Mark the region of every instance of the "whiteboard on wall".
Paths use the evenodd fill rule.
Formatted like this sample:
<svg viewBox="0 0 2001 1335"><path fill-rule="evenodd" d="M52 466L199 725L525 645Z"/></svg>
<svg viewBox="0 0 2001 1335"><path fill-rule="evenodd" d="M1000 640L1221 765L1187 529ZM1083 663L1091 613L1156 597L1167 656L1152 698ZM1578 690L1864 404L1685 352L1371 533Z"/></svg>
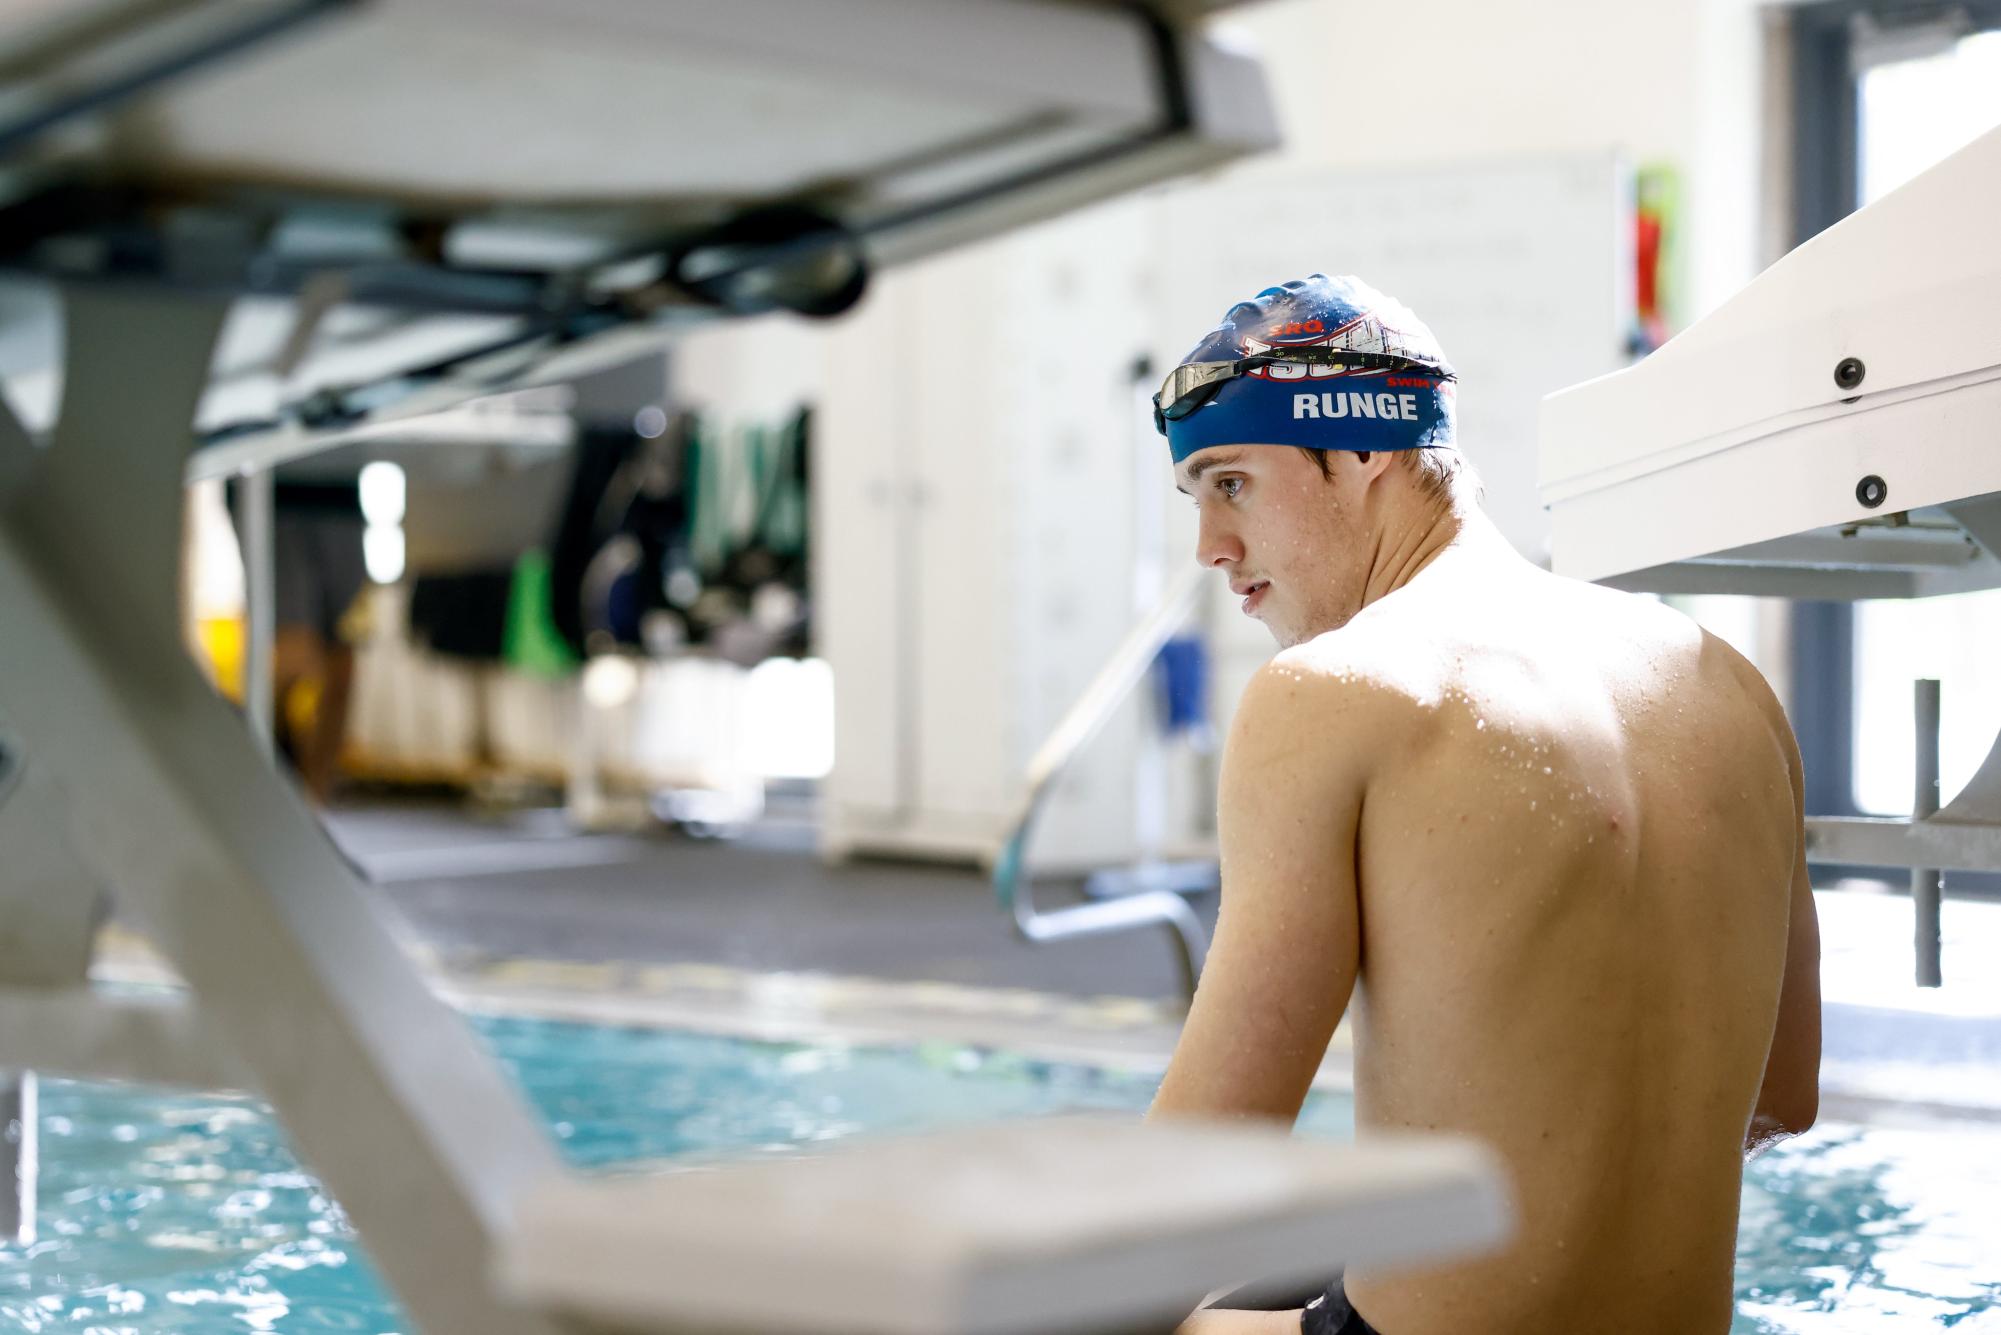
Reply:
<svg viewBox="0 0 2001 1335"><path fill-rule="evenodd" d="M1410 307L1434 331L1459 374L1460 444L1486 483L1485 509L1522 553L1546 566L1550 527L1537 490L1537 416L1543 395L1628 365L1634 283L1631 175L1616 154L1606 153L1492 160L1460 165L1276 173L1253 166L1205 186L1161 191L1163 259L1155 295L1162 316L1156 362L1172 366L1233 305L1272 285L1318 272L1355 275Z"/></svg>

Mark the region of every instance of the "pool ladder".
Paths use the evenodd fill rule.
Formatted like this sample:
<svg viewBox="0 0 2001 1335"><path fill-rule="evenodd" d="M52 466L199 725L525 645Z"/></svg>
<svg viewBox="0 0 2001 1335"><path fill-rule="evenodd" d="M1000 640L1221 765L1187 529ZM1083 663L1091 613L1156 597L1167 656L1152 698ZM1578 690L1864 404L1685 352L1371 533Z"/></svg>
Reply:
<svg viewBox="0 0 2001 1335"><path fill-rule="evenodd" d="M1143 678L1168 639L1180 628L1194 609L1207 572L1198 567L1187 570L1171 584L1161 601L1130 631L1074 704L1067 710L1030 761L1021 800L994 860L993 879L1000 906L1012 911L1017 931L1024 939L1037 943L1158 925L1169 928L1188 997L1193 998L1209 944L1204 927L1181 894L1161 888L1063 908L1039 909L1033 899L1033 879L1026 874L1026 849L1034 824L1056 780Z"/></svg>

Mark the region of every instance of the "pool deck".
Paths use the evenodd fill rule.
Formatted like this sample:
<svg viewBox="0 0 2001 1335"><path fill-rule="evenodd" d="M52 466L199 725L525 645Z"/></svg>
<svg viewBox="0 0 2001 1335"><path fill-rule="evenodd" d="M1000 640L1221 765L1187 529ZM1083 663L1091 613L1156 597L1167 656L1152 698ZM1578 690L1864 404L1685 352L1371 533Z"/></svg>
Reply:
<svg viewBox="0 0 2001 1335"><path fill-rule="evenodd" d="M328 829L402 925L410 949L454 1001L468 1009L725 1033L753 1038L885 1044L940 1040L1136 1070L1163 1068L1182 1016L1172 955L1163 933L1152 931L1034 947L1016 938L983 877L969 870L887 862L827 867L813 854L811 824L781 815L737 842L699 841L671 834L575 836L553 811L479 816L441 805L351 807L334 813ZM1921 1121L1944 1117L2001 1123L2001 904L1949 899L1944 914L1946 987L1922 990L1911 983L1909 900L1851 885L1818 893L1823 939L1823 1113L1838 1120ZM100 947L100 977L142 979L170 977L143 944L113 924ZM1345 1026L1320 1073L1323 1085L1350 1083ZM1195 898L1196 911L1213 924L1214 896ZM1046 898L1075 900L1076 887L1055 885Z"/></svg>

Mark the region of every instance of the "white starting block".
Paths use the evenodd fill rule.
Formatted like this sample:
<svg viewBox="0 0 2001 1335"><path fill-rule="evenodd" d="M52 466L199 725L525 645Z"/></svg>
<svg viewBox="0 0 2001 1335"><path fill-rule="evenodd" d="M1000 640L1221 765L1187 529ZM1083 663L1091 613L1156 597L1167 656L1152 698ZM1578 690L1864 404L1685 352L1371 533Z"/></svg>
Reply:
<svg viewBox="0 0 2001 1335"><path fill-rule="evenodd" d="M1543 402L1540 487L1551 512L1556 573L1668 593L1735 593L1814 598L1909 597L2001 586L2001 457L1994 424L2001 419L2001 260L1992 238L2001 207L2001 129L1796 248L1712 313L1627 370L1555 393Z"/></svg>
<svg viewBox="0 0 2001 1335"><path fill-rule="evenodd" d="M1479 1146L1430 1137L1341 1146L1238 1125L1138 1124L1129 1119L1064 1118L844 1146L821 1155L638 1179L558 1183L528 1197L500 1261L500 1285L556 1315L608 1330L795 1332L805 1335L1055 1335L1059 1332L1170 1331L1214 1288L1249 1279L1324 1281L1347 1263L1444 1261L1503 1242L1513 1221L1497 1161Z"/></svg>

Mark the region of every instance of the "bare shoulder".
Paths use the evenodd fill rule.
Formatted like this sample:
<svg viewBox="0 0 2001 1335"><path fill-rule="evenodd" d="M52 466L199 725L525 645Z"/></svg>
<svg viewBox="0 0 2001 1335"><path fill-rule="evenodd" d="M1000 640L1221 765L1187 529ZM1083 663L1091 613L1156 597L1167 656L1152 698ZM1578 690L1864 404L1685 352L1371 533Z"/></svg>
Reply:
<svg viewBox="0 0 2001 1335"><path fill-rule="evenodd" d="M1754 663L1731 643L1675 609L1629 595L1619 595L1638 605L1674 640L1678 651L1691 657L1699 680L1712 699L1719 693L1729 693L1744 703L1764 724L1776 748L1784 755L1796 793L1801 785L1800 760L1786 711L1773 687Z"/></svg>
<svg viewBox="0 0 2001 1335"><path fill-rule="evenodd" d="M1783 705L1769 682L1751 661L1725 640L1706 629L1701 629L1702 654L1705 661L1716 663L1755 709L1769 730L1773 741L1785 759L1796 796L1801 792L1803 785L1802 769L1797 744Z"/></svg>
<svg viewBox="0 0 2001 1335"><path fill-rule="evenodd" d="M1218 826L1225 870L1226 898L1239 902L1271 895L1290 903L1296 895L1311 892L1317 903L1341 898L1341 892L1323 893L1344 861L1325 856L1330 843L1353 837L1361 808L1404 717L1407 692L1395 674L1370 661L1368 646L1341 632L1283 651L1260 668L1245 688L1233 719L1218 780Z"/></svg>
<svg viewBox="0 0 2001 1335"><path fill-rule="evenodd" d="M1678 657L1686 657L1710 690L1733 690L1740 694L1769 722L1786 729L1785 713L1776 693L1753 662L1728 641L1676 608L1644 597L1593 586L1584 586L1600 601L1599 608L1607 613L1615 604L1634 624L1645 627L1640 639Z"/></svg>
<svg viewBox="0 0 2001 1335"><path fill-rule="evenodd" d="M1408 667L1413 655L1396 653L1380 632L1351 625L1278 653L1257 671L1243 693L1232 730L1231 747L1288 750L1309 746L1317 751L1328 741L1339 738L1344 754L1364 750L1355 743L1376 740L1409 721L1424 691Z"/></svg>

